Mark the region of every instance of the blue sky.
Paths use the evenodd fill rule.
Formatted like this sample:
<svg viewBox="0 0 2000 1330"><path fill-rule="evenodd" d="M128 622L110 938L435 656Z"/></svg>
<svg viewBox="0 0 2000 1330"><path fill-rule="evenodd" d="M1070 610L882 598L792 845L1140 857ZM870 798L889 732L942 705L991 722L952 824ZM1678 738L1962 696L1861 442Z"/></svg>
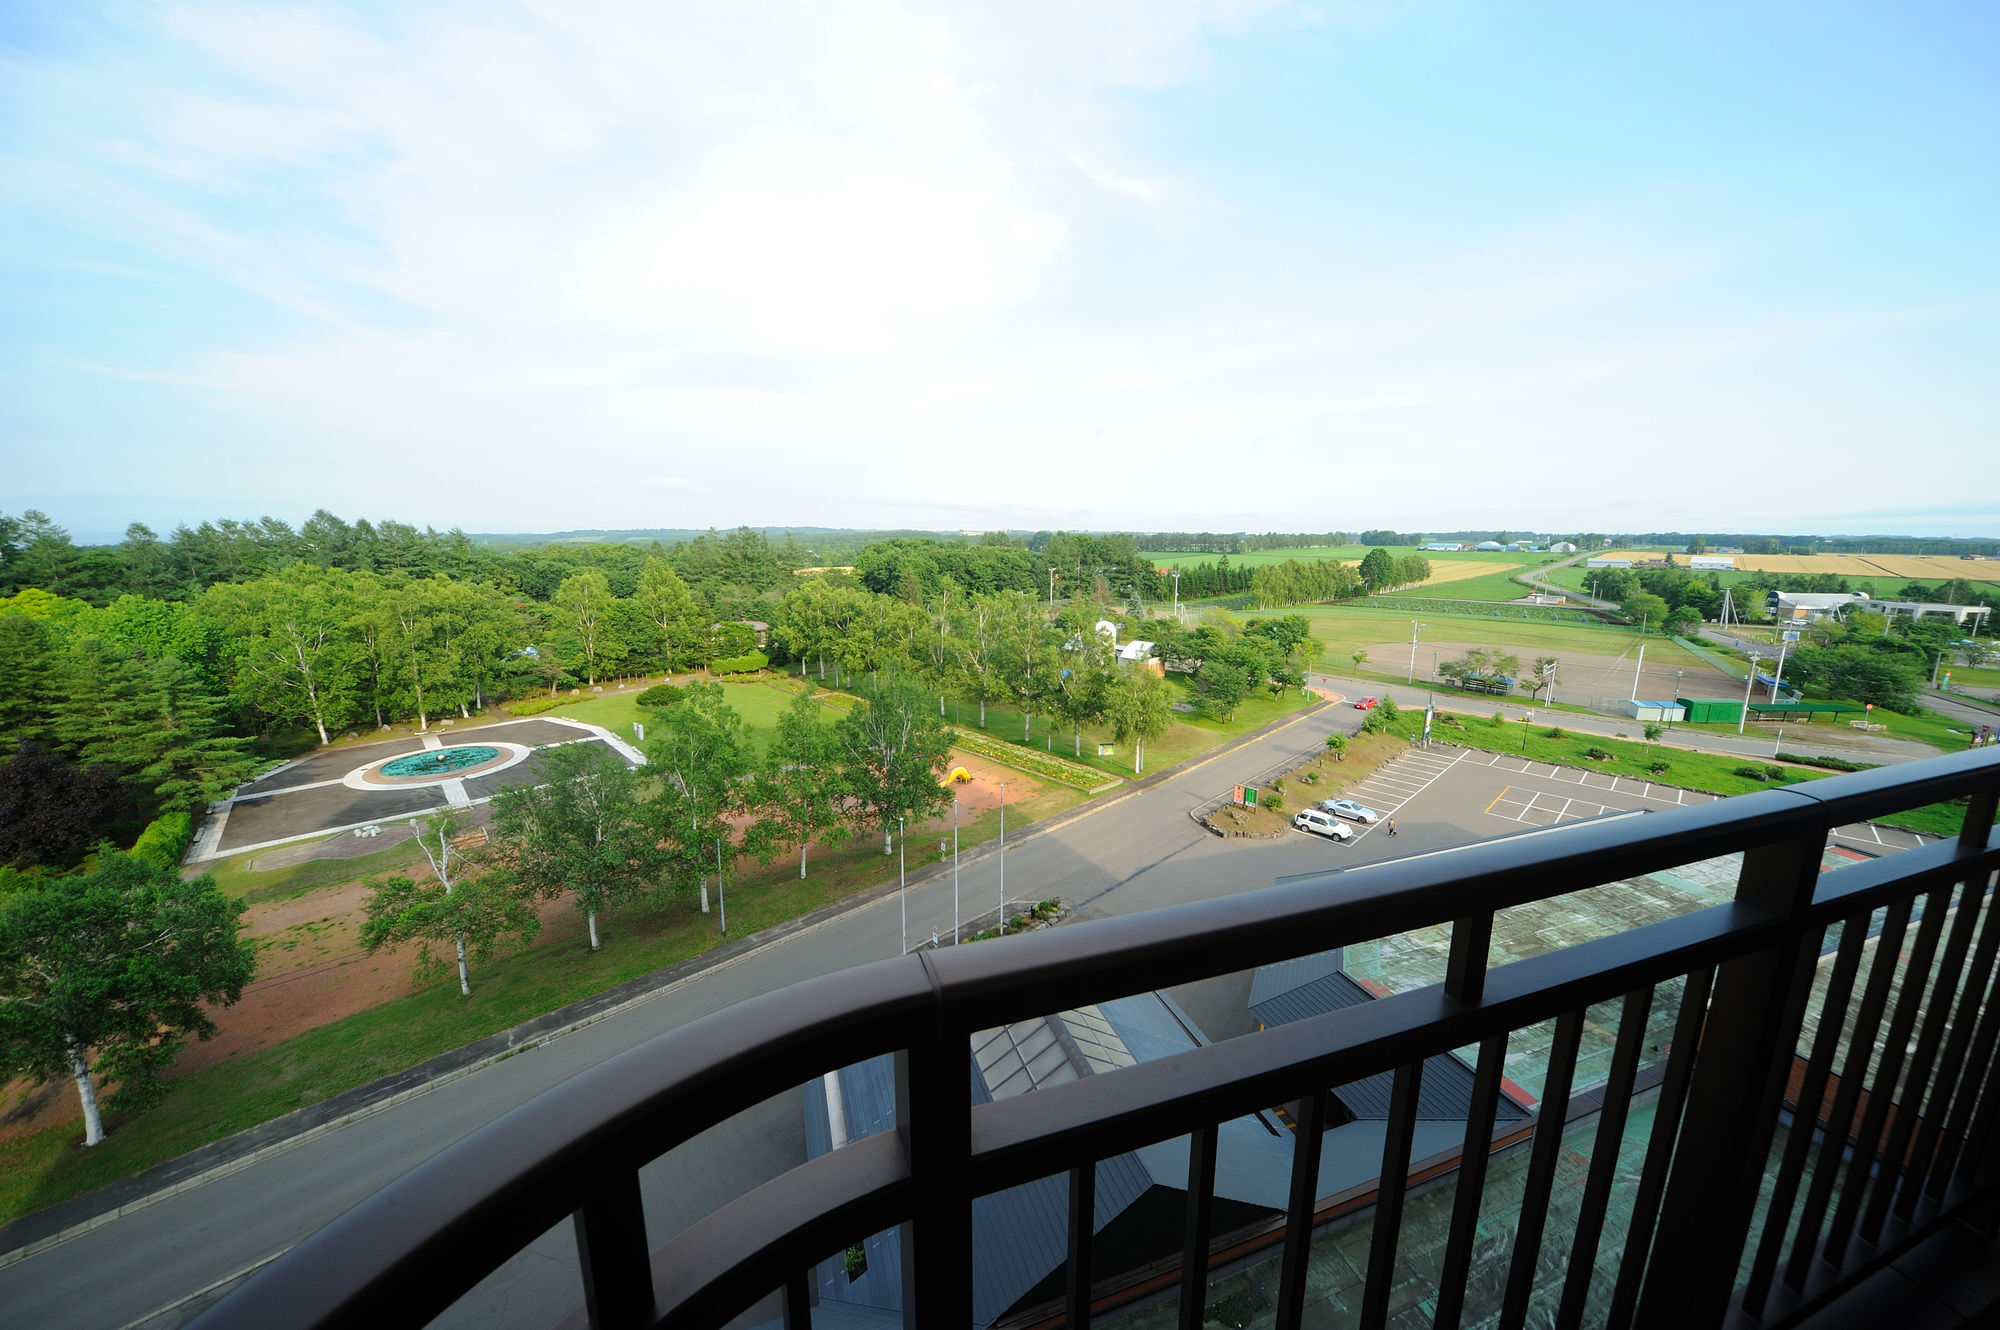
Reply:
<svg viewBox="0 0 2000 1330"><path fill-rule="evenodd" d="M481 530L752 524L951 527L1809 530L2000 534L2000 266L1999 11L1987 6L1112 3L508 5L8 5L0 19L0 511L40 507L84 536L223 515L301 518L315 508Z"/></svg>

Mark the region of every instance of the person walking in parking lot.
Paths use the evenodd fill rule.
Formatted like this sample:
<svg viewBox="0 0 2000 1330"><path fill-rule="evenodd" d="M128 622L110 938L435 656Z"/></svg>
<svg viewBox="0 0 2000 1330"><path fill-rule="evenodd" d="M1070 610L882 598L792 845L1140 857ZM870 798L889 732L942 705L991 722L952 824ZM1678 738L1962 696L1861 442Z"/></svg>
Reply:
<svg viewBox="0 0 2000 1330"><path fill-rule="evenodd" d="M1392 837L1397 835L1395 820L1392 817L1387 820L1386 827L1386 834Z"/></svg>

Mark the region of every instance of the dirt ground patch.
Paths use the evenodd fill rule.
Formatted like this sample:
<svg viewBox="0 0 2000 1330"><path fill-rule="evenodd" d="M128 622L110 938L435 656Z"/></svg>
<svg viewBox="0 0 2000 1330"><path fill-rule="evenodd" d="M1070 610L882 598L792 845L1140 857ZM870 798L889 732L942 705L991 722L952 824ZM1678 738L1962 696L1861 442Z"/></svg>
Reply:
<svg viewBox="0 0 2000 1330"><path fill-rule="evenodd" d="M1666 640L1656 638L1646 641L1646 661L1640 670L1637 641L1622 654L1615 656L1564 649L1504 648L1519 657L1524 681L1538 656L1553 656L1561 662L1557 677L1556 700L1581 703L1629 698L1670 699L1677 694L1686 697L1730 697L1740 695L1744 682L1712 667ZM1418 643L1416 679L1420 684L1429 678L1434 662L1450 662L1483 643L1425 638ZM1381 669L1409 663L1410 643L1406 641L1371 644L1367 649L1370 668ZM1512 697L1517 703L1528 701L1524 685ZM1635 691L1634 670L1640 671Z"/></svg>

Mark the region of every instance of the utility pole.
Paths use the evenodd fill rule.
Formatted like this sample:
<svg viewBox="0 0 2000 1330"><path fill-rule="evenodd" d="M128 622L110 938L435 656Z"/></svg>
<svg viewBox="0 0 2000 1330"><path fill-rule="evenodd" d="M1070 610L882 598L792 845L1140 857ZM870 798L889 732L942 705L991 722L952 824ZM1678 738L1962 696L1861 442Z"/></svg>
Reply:
<svg viewBox="0 0 2000 1330"><path fill-rule="evenodd" d="M952 839L954 910L954 946L959 944L961 932L959 896L958 810L959 806L955 796L953 802L953 835Z"/></svg>
<svg viewBox="0 0 2000 1330"><path fill-rule="evenodd" d="M1939 677L1944 653L1943 649L1939 649L1933 673L1930 685L1933 690L1937 687Z"/></svg>
<svg viewBox="0 0 2000 1330"><path fill-rule="evenodd" d="M999 906L1000 910L995 930L1004 930L1006 893L1005 888L1005 835L1006 783L1002 781L999 786L1001 794L999 850Z"/></svg>
<svg viewBox="0 0 2000 1330"><path fill-rule="evenodd" d="M1782 677L1782 672L1786 651L1789 644L1781 639L1780 651L1771 688L1770 701L1774 704L1778 702L1778 695Z"/></svg>
<svg viewBox="0 0 2000 1330"><path fill-rule="evenodd" d="M1411 646L1411 655L1407 683L1413 685L1417 640L1422 627L1428 626L1413 620L1413 632Z"/></svg>
<svg viewBox="0 0 2000 1330"><path fill-rule="evenodd" d="M721 933L723 937L727 937L726 902L726 894L723 877L722 858L722 839L717 837L717 883Z"/></svg>
<svg viewBox="0 0 2000 1330"><path fill-rule="evenodd" d="M1761 657L1753 653L1749 658L1749 670L1746 680L1742 710L1739 720L1738 736L1744 734L1744 727L1747 722L1748 705L1757 670Z"/></svg>
<svg viewBox="0 0 2000 1330"><path fill-rule="evenodd" d="M1643 668L1643 660L1645 647L1643 643L1639 646L1639 651L1631 697L1636 701L1636 696L1640 681L1640 674Z"/></svg>
<svg viewBox="0 0 2000 1330"><path fill-rule="evenodd" d="M1178 585L1181 575L1181 569L1176 565L1171 571L1173 586L1173 610L1175 618L1179 621L1178 596Z"/></svg>
<svg viewBox="0 0 2000 1330"><path fill-rule="evenodd" d="M899 814L898 824L899 897L901 916L902 954L908 954L907 935L907 904L905 859L903 848L905 839L904 832L905 817Z"/></svg>

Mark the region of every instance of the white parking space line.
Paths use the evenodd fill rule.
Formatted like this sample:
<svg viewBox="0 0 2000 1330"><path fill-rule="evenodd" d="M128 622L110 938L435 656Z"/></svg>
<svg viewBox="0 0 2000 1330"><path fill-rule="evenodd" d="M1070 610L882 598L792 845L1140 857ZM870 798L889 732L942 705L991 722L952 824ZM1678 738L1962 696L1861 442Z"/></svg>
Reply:
<svg viewBox="0 0 2000 1330"><path fill-rule="evenodd" d="M1389 800L1370 796L1365 802L1378 810L1383 821L1362 827L1351 843L1357 842L1385 823L1390 817L1461 761L1464 754L1462 749L1460 754L1448 760L1427 755L1416 755L1430 758L1430 763L1436 770L1407 793L1391 792ZM1379 769L1354 787L1355 791L1363 789L1385 775L1386 769ZM1408 760L1408 756L1395 760L1390 766L1397 766Z"/></svg>

